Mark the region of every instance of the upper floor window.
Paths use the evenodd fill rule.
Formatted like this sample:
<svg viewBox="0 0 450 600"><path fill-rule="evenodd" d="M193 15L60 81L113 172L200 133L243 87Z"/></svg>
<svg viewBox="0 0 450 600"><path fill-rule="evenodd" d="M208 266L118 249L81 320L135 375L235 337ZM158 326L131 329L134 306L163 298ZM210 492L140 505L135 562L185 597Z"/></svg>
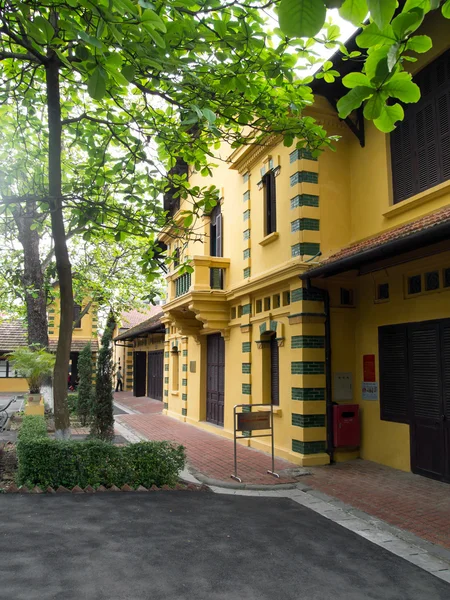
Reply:
<svg viewBox="0 0 450 600"><path fill-rule="evenodd" d="M221 205L217 204L212 211L210 217L210 256L223 257L223 219L221 211Z"/></svg>
<svg viewBox="0 0 450 600"><path fill-rule="evenodd" d="M276 232L276 189L275 174L274 170L270 170L263 175L262 180L264 191L265 217L265 236L275 232Z"/></svg>
<svg viewBox="0 0 450 600"><path fill-rule="evenodd" d="M78 329L81 328L81 319L80 317L82 309L80 305L78 304L74 304L73 317L73 324L74 328Z"/></svg>
<svg viewBox="0 0 450 600"><path fill-rule="evenodd" d="M402 201L443 182L450 179L450 51L447 51L432 63L417 74L414 79L421 89L421 98L418 103L405 106L405 119L391 135L391 152L394 204Z"/></svg>

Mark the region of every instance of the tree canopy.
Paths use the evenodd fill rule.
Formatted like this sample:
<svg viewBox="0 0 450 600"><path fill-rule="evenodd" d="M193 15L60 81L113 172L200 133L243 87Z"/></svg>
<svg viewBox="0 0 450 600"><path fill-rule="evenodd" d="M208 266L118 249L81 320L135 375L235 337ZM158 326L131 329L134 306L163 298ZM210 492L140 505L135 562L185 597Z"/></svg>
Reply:
<svg viewBox="0 0 450 600"><path fill-rule="evenodd" d="M327 44L324 40L315 38L325 24L327 8L338 8L340 16L362 30L355 40L362 52L355 51L353 57L349 56L344 44L339 45L345 57L361 59L362 67L343 77L342 84L350 90L337 103L340 118L345 118L363 104L365 119L373 121L378 129L387 133L393 130L397 122L403 119L404 111L401 103L416 103L420 98L420 88L413 82L411 74L405 71L405 63L418 60L415 55L425 53L432 48L432 39L427 35L415 35L428 13L440 9L444 17L450 19L450 0L408 0L401 2L394 0L281 0L278 9L279 23L282 33L290 38L309 38L315 42ZM332 69L332 63L327 61L324 66L324 81L332 81L341 74Z"/></svg>

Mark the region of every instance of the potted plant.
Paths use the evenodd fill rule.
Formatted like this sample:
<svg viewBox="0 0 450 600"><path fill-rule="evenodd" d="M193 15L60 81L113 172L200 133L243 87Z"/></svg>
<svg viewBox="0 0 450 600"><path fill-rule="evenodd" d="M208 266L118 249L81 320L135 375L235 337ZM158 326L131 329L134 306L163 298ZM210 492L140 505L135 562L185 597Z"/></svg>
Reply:
<svg viewBox="0 0 450 600"><path fill-rule="evenodd" d="M34 349L31 347L22 347L7 355L9 359L14 364L14 369L18 372L19 376L24 377L27 381L29 388L28 402L32 404L39 404L41 400L41 395L40 391L45 379L53 374L55 360L55 356L43 349Z"/></svg>

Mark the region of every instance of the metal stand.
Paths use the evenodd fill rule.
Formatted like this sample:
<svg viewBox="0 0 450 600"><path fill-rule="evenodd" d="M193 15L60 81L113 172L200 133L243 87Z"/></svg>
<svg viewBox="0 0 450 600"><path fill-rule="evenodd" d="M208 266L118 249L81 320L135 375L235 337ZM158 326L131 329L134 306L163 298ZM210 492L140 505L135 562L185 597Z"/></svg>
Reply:
<svg viewBox="0 0 450 600"><path fill-rule="evenodd" d="M248 439L245 435L238 436L236 432L248 431L252 432L256 430L270 430L270 433L254 435L250 436L253 438L258 437L271 437L272 463L272 469L267 471L267 473L277 478L281 477L275 471L274 439L273 416L273 406L262 403L260 404L247 404L235 405L233 411L234 433L234 472L230 477L242 484L242 480L237 473L237 439ZM257 407L267 407L270 406L270 411L262 411L258 413L252 413L252 408ZM237 412L238 408L245 408L250 410L247 412Z"/></svg>

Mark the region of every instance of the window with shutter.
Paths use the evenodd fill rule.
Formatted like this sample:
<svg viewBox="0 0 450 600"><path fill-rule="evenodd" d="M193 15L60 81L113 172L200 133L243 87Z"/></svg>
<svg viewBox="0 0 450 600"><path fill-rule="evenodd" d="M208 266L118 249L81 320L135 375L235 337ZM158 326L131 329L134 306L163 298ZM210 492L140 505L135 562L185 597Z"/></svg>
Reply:
<svg viewBox="0 0 450 600"><path fill-rule="evenodd" d="M263 177L262 180L264 188L265 202L265 209L266 213L265 218L265 234L267 235L276 232L276 191L275 174L273 170L269 170Z"/></svg>
<svg viewBox="0 0 450 600"><path fill-rule="evenodd" d="M379 327L379 360L380 382L380 418L384 420L405 423L409 423L408 388L408 338L406 325Z"/></svg>
<svg viewBox="0 0 450 600"><path fill-rule="evenodd" d="M391 135L391 157L393 184L394 204L450 179L450 51L447 51L414 77L421 90L421 99L418 103L405 106L405 119Z"/></svg>
<svg viewBox="0 0 450 600"><path fill-rule="evenodd" d="M77 304L74 305L73 316L74 328L81 328L81 320L80 316L81 312L81 306Z"/></svg>
<svg viewBox="0 0 450 600"><path fill-rule="evenodd" d="M270 347L271 369L271 404L278 406L279 404L279 349L275 334L270 337Z"/></svg>

